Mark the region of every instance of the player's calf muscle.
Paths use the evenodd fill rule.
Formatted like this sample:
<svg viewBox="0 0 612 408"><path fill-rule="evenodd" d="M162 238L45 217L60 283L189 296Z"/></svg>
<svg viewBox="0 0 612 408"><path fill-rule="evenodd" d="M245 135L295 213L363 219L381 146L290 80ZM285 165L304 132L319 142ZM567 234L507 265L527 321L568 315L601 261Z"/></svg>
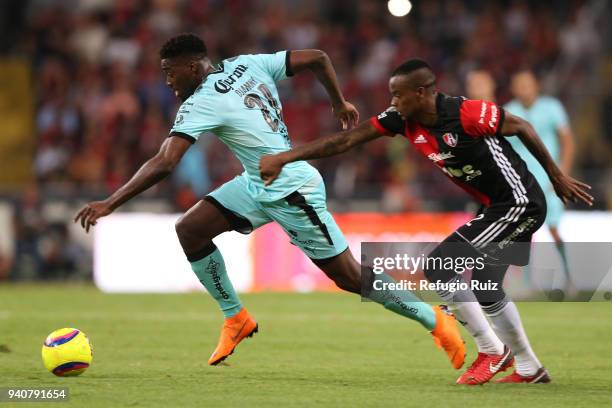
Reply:
<svg viewBox="0 0 612 408"><path fill-rule="evenodd" d="M319 266L322 271L341 289L353 293L360 293L361 289L361 276L360 265L353 259L351 255L346 252L344 252L331 262L325 265Z"/></svg>

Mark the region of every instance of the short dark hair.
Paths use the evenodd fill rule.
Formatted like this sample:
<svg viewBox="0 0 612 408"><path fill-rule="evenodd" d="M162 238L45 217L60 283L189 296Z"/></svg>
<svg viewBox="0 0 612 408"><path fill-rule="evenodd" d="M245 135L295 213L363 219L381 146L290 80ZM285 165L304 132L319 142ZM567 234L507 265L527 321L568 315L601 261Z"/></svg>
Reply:
<svg viewBox="0 0 612 408"><path fill-rule="evenodd" d="M412 72L422 68L426 68L433 72L433 71L429 64L423 60L419 59L411 59L406 61L394 69L391 75L391 77L399 75L406 75Z"/></svg>
<svg viewBox="0 0 612 408"><path fill-rule="evenodd" d="M172 58L184 55L198 55L207 56L207 49L203 40L196 35L191 33L184 33L169 39L160 49L159 54L161 59Z"/></svg>

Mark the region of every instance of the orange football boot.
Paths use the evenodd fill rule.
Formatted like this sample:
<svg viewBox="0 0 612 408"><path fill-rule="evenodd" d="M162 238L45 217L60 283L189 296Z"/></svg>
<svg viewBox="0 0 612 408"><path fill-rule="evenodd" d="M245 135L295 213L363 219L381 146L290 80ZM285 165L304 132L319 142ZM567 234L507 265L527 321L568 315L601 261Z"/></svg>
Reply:
<svg viewBox="0 0 612 408"><path fill-rule="evenodd" d="M456 324L456 320L453 314L449 311L445 305L441 305L433 307L436 319L436 324L434 328L431 332L433 336L434 341L438 348L444 349L452 365L456 369L461 368L464 364L466 353L465 343L461 336Z"/></svg>
<svg viewBox="0 0 612 408"><path fill-rule="evenodd" d="M258 332L258 325L251 315L247 312L246 308L242 308L236 315L225 319L218 344L208 361L208 365L216 365L225 360L228 356L232 354L235 348L244 338L253 336L253 334Z"/></svg>

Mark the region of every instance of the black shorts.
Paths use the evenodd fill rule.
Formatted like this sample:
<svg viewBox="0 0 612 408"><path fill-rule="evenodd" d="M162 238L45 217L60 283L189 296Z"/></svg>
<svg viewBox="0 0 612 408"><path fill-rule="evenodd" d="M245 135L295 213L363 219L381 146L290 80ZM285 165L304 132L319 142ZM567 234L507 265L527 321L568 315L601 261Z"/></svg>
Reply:
<svg viewBox="0 0 612 408"><path fill-rule="evenodd" d="M493 205L482 210L476 217L459 228L445 241L468 243L476 252L486 255L487 263L496 264L509 264L523 266L529 263L530 250L532 235L540 228L546 217L546 203L543 195L535 194L524 204L509 204Z"/></svg>

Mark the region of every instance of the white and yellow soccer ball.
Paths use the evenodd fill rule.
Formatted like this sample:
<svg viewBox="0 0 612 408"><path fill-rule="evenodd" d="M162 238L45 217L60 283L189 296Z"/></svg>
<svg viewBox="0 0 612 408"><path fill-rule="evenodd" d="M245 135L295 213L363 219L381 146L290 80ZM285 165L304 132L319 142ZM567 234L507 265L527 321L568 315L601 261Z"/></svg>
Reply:
<svg viewBox="0 0 612 408"><path fill-rule="evenodd" d="M44 365L49 371L57 376L77 376L81 374L88 368L92 361L93 356L91 344L87 336L80 330L73 328L63 328L52 332L45 340L42 349L42 357Z"/></svg>

